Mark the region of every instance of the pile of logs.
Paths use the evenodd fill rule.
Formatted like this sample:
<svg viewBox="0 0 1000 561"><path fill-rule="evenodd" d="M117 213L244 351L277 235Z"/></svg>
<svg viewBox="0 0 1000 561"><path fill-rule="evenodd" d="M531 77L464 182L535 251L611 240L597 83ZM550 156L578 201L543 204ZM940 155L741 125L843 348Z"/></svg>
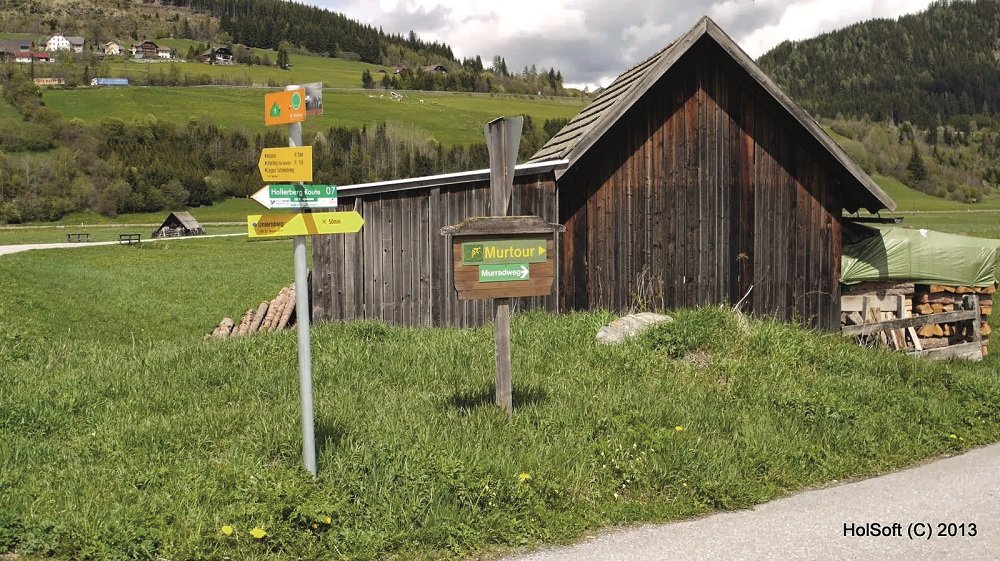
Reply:
<svg viewBox="0 0 1000 561"><path fill-rule="evenodd" d="M246 310L238 325L230 318L224 318L216 328L204 338L224 339L230 337L242 336L260 332L279 331L294 325L296 300L294 284L282 288L274 300L262 302L256 309L251 308Z"/></svg>
<svg viewBox="0 0 1000 561"><path fill-rule="evenodd" d="M979 334L982 338L982 352L984 356L988 354L988 337L991 332L989 318L992 312L992 298L995 291L994 287L975 287L932 285L917 285L912 310L914 316L921 316L973 309L974 303L969 306L968 302L972 297L978 301L979 315ZM938 323L927 324L918 329L918 333L925 348L938 348L971 341L975 336L975 325L968 321L964 322Z"/></svg>
<svg viewBox="0 0 1000 561"><path fill-rule="evenodd" d="M978 360L988 354L989 316L992 311L992 295L997 291L995 287L964 287L956 286L877 283L864 283L844 288L841 302L842 334L857 337L859 343L897 350L919 355L939 358L960 357Z"/></svg>

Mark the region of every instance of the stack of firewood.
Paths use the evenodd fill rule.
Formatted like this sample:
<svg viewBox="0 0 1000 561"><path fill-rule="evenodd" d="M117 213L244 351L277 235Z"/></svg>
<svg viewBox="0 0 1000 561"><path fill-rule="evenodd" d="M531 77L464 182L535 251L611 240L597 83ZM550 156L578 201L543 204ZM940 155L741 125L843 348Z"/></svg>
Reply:
<svg viewBox="0 0 1000 561"><path fill-rule="evenodd" d="M997 287L946 286L933 284L893 283L870 282L843 287L841 302L841 321L843 334L856 337L859 343L937 358L963 357L978 361L988 354L989 317L992 311L992 299Z"/></svg>
<svg viewBox="0 0 1000 561"><path fill-rule="evenodd" d="M210 334L206 335L206 339L213 338L223 339L230 337L242 336L264 331L280 331L294 324L295 307L296 303L294 284L283 288L273 300L263 302L255 309L251 308L246 310L238 325L230 318L224 318L220 323Z"/></svg>
<svg viewBox="0 0 1000 561"><path fill-rule="evenodd" d="M909 318L915 287L914 283L891 283L869 282L843 288L841 304L841 322L843 326L853 326L877 324L890 321ZM917 333L913 328L895 328L884 330L872 330L859 337L859 342L866 345L874 345L893 350L913 351L919 348Z"/></svg>
<svg viewBox="0 0 1000 561"><path fill-rule="evenodd" d="M979 324L979 332L982 339L982 350L984 357L988 352L988 337L991 332L989 317L992 312L992 298L996 291L995 287L978 287L935 285L917 285L912 310L914 316L927 315L962 310L967 295L973 295L978 301L980 311ZM961 322L928 324L919 328L918 333L925 348L935 348L944 347L957 343L971 340L974 336L974 326L969 321Z"/></svg>

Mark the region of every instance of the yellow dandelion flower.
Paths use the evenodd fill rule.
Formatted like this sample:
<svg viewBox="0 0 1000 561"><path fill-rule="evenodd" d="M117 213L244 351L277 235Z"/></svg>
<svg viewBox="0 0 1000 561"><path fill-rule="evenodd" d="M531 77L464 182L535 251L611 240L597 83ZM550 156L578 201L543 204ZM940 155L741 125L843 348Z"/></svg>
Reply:
<svg viewBox="0 0 1000 561"><path fill-rule="evenodd" d="M518 480L523 483L529 481L533 478L532 477L529 473L523 472L518 475Z"/></svg>
<svg viewBox="0 0 1000 561"><path fill-rule="evenodd" d="M259 527L256 527L249 532L252 537L258 540L260 540L266 537L268 533L264 529Z"/></svg>
<svg viewBox="0 0 1000 561"><path fill-rule="evenodd" d="M221 527L220 531L223 535L227 536L231 536L234 534L235 530L233 526L229 525L225 525Z"/></svg>
<svg viewBox="0 0 1000 561"><path fill-rule="evenodd" d="M684 431L685 429L685 427L680 425L676 425L678 426L675 426L675 431L680 432Z"/></svg>
<svg viewBox="0 0 1000 561"><path fill-rule="evenodd" d="M956 434L950 434L949 437L951 439L956 439L958 438Z"/></svg>
<svg viewBox="0 0 1000 561"><path fill-rule="evenodd" d="M330 516L326 516L323 518L323 522L328 525L332 523L332 519Z"/></svg>

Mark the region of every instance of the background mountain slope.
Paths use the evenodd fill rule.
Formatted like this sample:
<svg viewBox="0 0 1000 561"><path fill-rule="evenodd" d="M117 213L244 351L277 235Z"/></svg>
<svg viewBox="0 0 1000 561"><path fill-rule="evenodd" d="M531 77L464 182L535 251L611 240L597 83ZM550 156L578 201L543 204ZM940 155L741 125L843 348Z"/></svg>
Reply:
<svg viewBox="0 0 1000 561"><path fill-rule="evenodd" d="M925 129L943 124L961 125L971 117L992 121L1000 107L1000 0L954 1L941 0L931 4L926 11L894 20L874 19L804 41L784 42L761 57L758 64L797 101L814 115L868 117L875 120L909 121Z"/></svg>

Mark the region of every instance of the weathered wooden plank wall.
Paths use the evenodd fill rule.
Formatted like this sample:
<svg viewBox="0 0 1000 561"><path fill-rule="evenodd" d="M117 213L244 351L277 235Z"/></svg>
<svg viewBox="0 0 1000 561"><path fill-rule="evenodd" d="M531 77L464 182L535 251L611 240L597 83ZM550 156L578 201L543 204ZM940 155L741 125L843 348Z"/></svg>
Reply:
<svg viewBox="0 0 1000 561"><path fill-rule="evenodd" d="M711 46L696 45L569 172L559 180L560 220L567 227L562 265L562 308L571 309L611 308L621 310L640 305L663 308L738 302L748 293L745 309L832 330L839 326L839 251L841 203L837 197L837 179L818 154L822 149L807 137L800 126Z"/></svg>
<svg viewBox="0 0 1000 561"><path fill-rule="evenodd" d="M338 210L357 210L366 221L358 235L313 236L312 308L314 321L374 319L405 326L447 326L466 327L478 325L490 320L490 301L459 301L454 290L448 239L438 234L442 227L460 222L469 216L489 216L489 181L355 196L340 196L343 205ZM509 215L537 215L550 222L557 221L555 184L550 173L542 176L516 177ZM557 309L558 297L554 296L515 299L515 309Z"/></svg>

